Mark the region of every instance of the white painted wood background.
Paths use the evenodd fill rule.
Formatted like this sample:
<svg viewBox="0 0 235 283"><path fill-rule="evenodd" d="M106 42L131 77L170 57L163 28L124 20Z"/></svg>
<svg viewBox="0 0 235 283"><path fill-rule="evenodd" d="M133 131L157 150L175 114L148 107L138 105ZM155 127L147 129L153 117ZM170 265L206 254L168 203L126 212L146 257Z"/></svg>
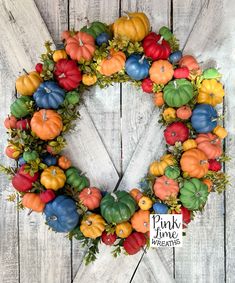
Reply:
<svg viewBox="0 0 235 283"><path fill-rule="evenodd" d="M13 190L6 177L1 174L0 186L0 283L64 283L71 282L88 283L92 282L103 283L109 282L122 283L133 282L138 283L149 282L210 283L235 282L235 213L234 208L235 198L232 185L224 195L211 194L204 215L198 215L187 231L183 248L151 250L146 254L138 254L134 256L122 256L116 260L111 257L109 248L101 246L99 259L92 265L85 267L82 260L86 250L81 248L77 241L69 242L63 235L49 232L41 216L33 213L29 218L26 212L17 212L14 204L6 202L6 197ZM225 125L229 131L229 136L225 145L226 152L233 158L231 162L225 169L234 185L235 153L235 120L232 116L235 112L235 29L235 4L228 0L202 0L198 1L188 0L111 0L20 0L0 0L0 101L1 163L10 164L10 160L3 155L7 137L2 123L9 110L10 104L14 98L14 81L22 67L30 70L38 60L38 56L43 50L43 41L50 39L56 44L60 44L60 32L70 27L80 28L83 24L85 15L91 20L99 20L110 23L124 11L144 11L150 19L154 31L162 25L171 26L185 51L195 55L203 66L218 66L224 75L223 80L226 85L226 96L223 111L226 117ZM78 130L68 137L68 146L66 150L75 164L85 171L92 180L92 184L111 191L116 187L127 190L137 185L140 178L145 174L148 164L164 150L162 131L157 123L159 113L152 103L151 96L142 93L129 85L116 85L102 91L95 87L85 95L85 106L81 107L82 120L78 122Z"/></svg>

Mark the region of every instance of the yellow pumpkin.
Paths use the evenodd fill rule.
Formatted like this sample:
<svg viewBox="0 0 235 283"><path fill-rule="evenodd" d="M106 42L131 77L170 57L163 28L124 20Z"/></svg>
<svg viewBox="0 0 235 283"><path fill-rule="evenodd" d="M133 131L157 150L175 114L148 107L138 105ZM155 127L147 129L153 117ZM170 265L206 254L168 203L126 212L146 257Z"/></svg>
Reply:
<svg viewBox="0 0 235 283"><path fill-rule="evenodd" d="M183 146L183 150L186 151L190 149L192 149L197 148L197 144L195 140L193 139L189 139L185 141L182 146Z"/></svg>
<svg viewBox="0 0 235 283"><path fill-rule="evenodd" d="M175 119L176 117L176 110L173 108L169 107L164 110L162 116L163 114L163 117L166 122L169 122Z"/></svg>
<svg viewBox="0 0 235 283"><path fill-rule="evenodd" d="M62 49L63 50L55 50L53 54L53 58L54 62L57 62L61 59L67 59L67 55L66 51Z"/></svg>
<svg viewBox="0 0 235 283"><path fill-rule="evenodd" d="M97 78L96 75L87 74L83 74L82 79L83 84L89 86L93 85L97 82Z"/></svg>
<svg viewBox="0 0 235 283"><path fill-rule="evenodd" d="M91 214L87 214L83 219L80 226L80 230L84 236L92 239L96 239L96 238L101 236L103 231L105 230L105 221L99 214L95 214L93 213Z"/></svg>
<svg viewBox="0 0 235 283"><path fill-rule="evenodd" d="M56 166L51 166L47 168L42 172L40 179L41 184L47 189L51 189L56 191L64 186L66 179L66 177L63 170Z"/></svg>
<svg viewBox="0 0 235 283"><path fill-rule="evenodd" d="M131 234L132 230L132 225L128 222L122 222L124 223L117 224L115 230L116 235L121 238L126 238Z"/></svg>
<svg viewBox="0 0 235 283"><path fill-rule="evenodd" d="M207 80L203 80L201 86L199 90L199 93L197 98L197 102L200 103L209 104L213 106L215 106L218 104L222 103L224 95L225 95L223 87L223 85L215 79L205 79Z"/></svg>
<svg viewBox="0 0 235 283"><path fill-rule="evenodd" d="M149 173L155 176L159 176L164 175L165 170L167 166L172 165L174 165L175 161L173 156L171 154L167 154L163 156L162 156L159 162L158 160L157 160L152 163L151 164L149 169Z"/></svg>
<svg viewBox="0 0 235 283"><path fill-rule="evenodd" d="M39 74L35 71L28 73L19 77L16 81L16 89L18 93L24 96L31 96L37 89L43 80L42 79Z"/></svg>
<svg viewBox="0 0 235 283"><path fill-rule="evenodd" d="M142 197L141 197L138 203L138 204L140 208L140 209L144 210L148 210L152 207L153 203L151 199L149 197L145 196L144 196Z"/></svg>
<svg viewBox="0 0 235 283"><path fill-rule="evenodd" d="M150 32L150 23L148 18L145 14L140 12L135 12L137 13L124 13L127 15L121 17L114 22L113 27L114 36L118 38L118 36L127 38L132 41L142 41L146 35Z"/></svg>
<svg viewBox="0 0 235 283"><path fill-rule="evenodd" d="M227 130L223 127L218 125L219 126L217 126L214 128L213 133L217 135L220 139L224 139L228 134Z"/></svg>

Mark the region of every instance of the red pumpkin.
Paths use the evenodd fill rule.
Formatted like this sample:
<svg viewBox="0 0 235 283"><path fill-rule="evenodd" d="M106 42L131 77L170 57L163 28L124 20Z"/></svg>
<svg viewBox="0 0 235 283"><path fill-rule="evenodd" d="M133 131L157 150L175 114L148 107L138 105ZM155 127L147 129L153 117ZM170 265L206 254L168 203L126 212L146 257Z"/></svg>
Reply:
<svg viewBox="0 0 235 283"><path fill-rule="evenodd" d="M37 63L35 67L36 72L40 74L43 70L43 64L41 63Z"/></svg>
<svg viewBox="0 0 235 283"><path fill-rule="evenodd" d="M16 124L16 128L22 130L26 130L30 129L30 120L28 119L22 119L24 120L19 120Z"/></svg>
<svg viewBox="0 0 235 283"><path fill-rule="evenodd" d="M17 120L13 115L12 116L8 116L5 120L4 122L4 126L8 129L14 129L16 128Z"/></svg>
<svg viewBox="0 0 235 283"><path fill-rule="evenodd" d="M104 244L109 245L113 245L117 238L116 234L109 234L105 231L104 230L101 236L101 239Z"/></svg>
<svg viewBox="0 0 235 283"><path fill-rule="evenodd" d="M142 86L142 90L147 93L152 93L153 91L153 81L149 78L147 78L142 81L142 85L140 86Z"/></svg>
<svg viewBox="0 0 235 283"><path fill-rule="evenodd" d="M82 75L80 70L75 61L66 59L60 59L56 64L54 74L59 85L63 88L68 91L72 90L78 87L82 79Z"/></svg>
<svg viewBox="0 0 235 283"><path fill-rule="evenodd" d="M222 166L220 162L214 159L212 159L208 161L209 163L209 170L214 171L216 172L221 170L222 168Z"/></svg>
<svg viewBox="0 0 235 283"><path fill-rule="evenodd" d="M54 200L56 196L54 191L52 190L47 190L45 191L40 193L40 200L41 198L42 202L47 203L53 200L53 198Z"/></svg>
<svg viewBox="0 0 235 283"><path fill-rule="evenodd" d="M83 189L79 195L79 198L83 205L87 207L90 210L94 210L94 209L99 207L102 197L101 193L99 189L94 187L90 187L92 188L87 188Z"/></svg>
<svg viewBox="0 0 235 283"><path fill-rule="evenodd" d="M197 61L193 56L189 55L184 55L186 56L183 56L179 62L179 66L182 68L183 67L187 67L189 70L190 72L189 79L191 74L191 76L199 75L201 74L201 70L199 65Z"/></svg>
<svg viewBox="0 0 235 283"><path fill-rule="evenodd" d="M188 68L186 67L181 67L183 68L178 68L174 70L174 76L173 74L174 78L178 79L187 78L188 78L190 73Z"/></svg>
<svg viewBox="0 0 235 283"><path fill-rule="evenodd" d="M163 59L163 60L168 58L171 52L171 49L169 43L162 38L161 35L151 32L144 38L143 43L144 52L146 56L151 58L155 61L156 60Z"/></svg>
<svg viewBox="0 0 235 283"><path fill-rule="evenodd" d="M185 120L189 119L192 115L192 111L190 107L188 106L182 106L178 108L176 112L176 116L180 119Z"/></svg>
<svg viewBox="0 0 235 283"><path fill-rule="evenodd" d="M12 184L15 189L20 192L26 192L32 189L33 183L38 180L39 174L37 171L32 177L29 173L28 173L24 171L25 167L25 165L22 165L18 171L14 176L12 179Z"/></svg>
<svg viewBox="0 0 235 283"><path fill-rule="evenodd" d="M189 135L189 130L187 126L184 123L180 122L175 122L167 126L167 127L164 132L164 136L167 144L172 145L173 145L177 142L183 142L188 139Z"/></svg>
<svg viewBox="0 0 235 283"><path fill-rule="evenodd" d="M182 214L183 224L184 222L183 227L184 228L188 227L187 226L187 223L188 225L191 221L191 212L186 208L182 206L181 205L180 211L179 213L175 211L172 212L172 214Z"/></svg>
<svg viewBox="0 0 235 283"><path fill-rule="evenodd" d="M146 238L144 234L139 232L133 232L132 234L127 237L124 241L123 246L125 250L129 255L133 255L139 252L141 248L145 246L146 244Z"/></svg>
<svg viewBox="0 0 235 283"><path fill-rule="evenodd" d="M214 159L220 157L222 153L221 140L215 135L211 133L206 133L208 134L199 134L196 139L197 144L197 148L204 152L208 158L209 159Z"/></svg>

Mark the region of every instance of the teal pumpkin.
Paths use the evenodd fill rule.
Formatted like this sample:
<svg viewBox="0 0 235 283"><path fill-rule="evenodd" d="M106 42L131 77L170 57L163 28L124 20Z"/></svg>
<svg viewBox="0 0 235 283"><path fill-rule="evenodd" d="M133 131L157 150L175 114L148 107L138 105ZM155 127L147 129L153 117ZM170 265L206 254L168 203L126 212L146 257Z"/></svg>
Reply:
<svg viewBox="0 0 235 283"><path fill-rule="evenodd" d="M34 161L39 157L38 153L34 150L32 151L25 151L23 154L23 159L27 162Z"/></svg>
<svg viewBox="0 0 235 283"><path fill-rule="evenodd" d="M220 79L222 75L219 73L217 69L213 68L208 68L210 69L207 69L203 71L203 75L202 75L204 79Z"/></svg>
<svg viewBox="0 0 235 283"><path fill-rule="evenodd" d="M169 178L171 179L175 179L179 177L180 175L180 169L176 166L170 166L166 167L164 174Z"/></svg>
<svg viewBox="0 0 235 283"><path fill-rule="evenodd" d="M173 36L173 35L169 28L165 26L164 26L160 28L159 33L166 41L169 41Z"/></svg>
<svg viewBox="0 0 235 283"><path fill-rule="evenodd" d="M136 203L135 201L130 194L124 191L116 191L118 192L110 193L106 194L102 200L100 206L101 210L101 214L108 223L116 223L116 224L124 222L129 220L134 213L136 209Z"/></svg>
<svg viewBox="0 0 235 283"><path fill-rule="evenodd" d="M22 96L18 98L11 104L10 108L11 114L17 118L17 119L22 118L30 114L29 108L28 104L32 101L30 97L26 96Z"/></svg>
<svg viewBox="0 0 235 283"><path fill-rule="evenodd" d="M164 93L164 99L167 105L168 105L172 107L179 107L188 103L193 97L193 87L191 83L188 80L184 79L177 79L170 82L165 86L163 91Z"/></svg>
<svg viewBox="0 0 235 283"><path fill-rule="evenodd" d="M81 191L83 189L87 187L89 187L89 181L86 176L81 174L81 171L74 167L69 167L71 168L67 169L65 173L66 177L66 183L70 185L71 187L77 191Z"/></svg>
<svg viewBox="0 0 235 283"><path fill-rule="evenodd" d="M89 34L95 38L96 40L96 37L100 35L100 34L104 32L108 32L108 26L105 24L98 21L95 21L91 23L87 22L89 23L81 29L81 31Z"/></svg>
<svg viewBox="0 0 235 283"><path fill-rule="evenodd" d="M193 178L189 180L185 180L183 187L180 190L180 201L182 202L183 206L190 210L199 210L203 208L207 200L208 194L208 189L207 185L202 182L199 179Z"/></svg>
<svg viewBox="0 0 235 283"><path fill-rule="evenodd" d="M65 101L69 103L68 104L74 105L78 104L80 100L80 96L78 92L76 91L71 91L67 93L65 97Z"/></svg>

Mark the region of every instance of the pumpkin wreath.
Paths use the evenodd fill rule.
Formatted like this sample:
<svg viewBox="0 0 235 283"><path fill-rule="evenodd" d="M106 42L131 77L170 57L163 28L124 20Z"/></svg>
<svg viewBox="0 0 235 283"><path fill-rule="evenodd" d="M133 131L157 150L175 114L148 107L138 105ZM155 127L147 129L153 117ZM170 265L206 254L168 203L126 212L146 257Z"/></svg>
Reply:
<svg viewBox="0 0 235 283"><path fill-rule="evenodd" d="M223 192L228 182L228 176L221 171L222 163L230 159L223 154L222 141L227 135L226 130L218 123L222 120L215 109L216 105L223 102L224 91L218 70L211 68L203 71L194 57L190 55L183 55L179 48L179 43L168 27L161 27L158 33L150 31L150 23L145 13L128 13L110 25L97 21L88 24L79 31L72 30L61 33L65 49L52 50L50 41L45 43L46 51L41 57L41 63L37 63L33 72L26 72L16 80L17 98L10 107L11 114L6 118L4 123L9 135L8 144L5 151L7 156L16 160L18 164L17 168L1 166L1 170L9 175L16 192L8 197L11 202L19 197L19 207L41 212L45 215L47 225L54 231L67 233L70 239L75 238L88 247L86 263L95 260L99 242L114 246L113 254L115 258L122 250L131 255L136 253L148 244L149 230L149 213L182 213L185 227L193 219L195 212L203 210L209 194L214 191ZM91 186L87 177L77 168L73 167L70 160L61 153L66 144L65 134L73 128L74 122L79 116L77 108L81 101L82 94L87 88L96 84L103 88L115 82L131 82L148 94L153 95L153 103L161 109L160 123L165 126L164 136L166 143L166 153L159 159L151 163L147 174L140 182L139 188L131 189L129 193L125 191L118 191L107 193L98 188Z"/></svg>

